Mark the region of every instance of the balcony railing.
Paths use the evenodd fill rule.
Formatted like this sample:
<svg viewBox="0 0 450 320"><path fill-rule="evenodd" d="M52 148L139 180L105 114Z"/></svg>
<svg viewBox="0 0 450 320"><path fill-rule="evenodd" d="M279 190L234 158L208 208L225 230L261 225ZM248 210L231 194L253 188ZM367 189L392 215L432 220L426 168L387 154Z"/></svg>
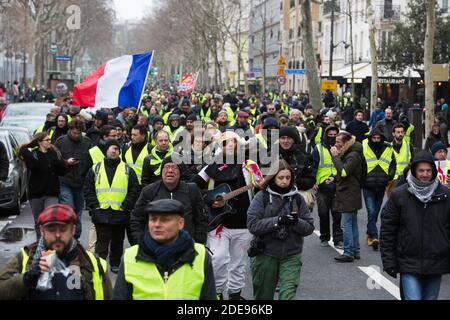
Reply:
<svg viewBox="0 0 450 320"><path fill-rule="evenodd" d="M376 6L375 16L377 22L386 21L399 21L401 16L401 9L400 5L394 5L392 6Z"/></svg>

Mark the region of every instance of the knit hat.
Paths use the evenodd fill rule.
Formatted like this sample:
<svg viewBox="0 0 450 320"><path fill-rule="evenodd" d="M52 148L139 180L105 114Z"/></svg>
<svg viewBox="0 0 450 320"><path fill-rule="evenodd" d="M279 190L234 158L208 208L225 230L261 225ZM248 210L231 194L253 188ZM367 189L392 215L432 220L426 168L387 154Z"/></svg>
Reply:
<svg viewBox="0 0 450 320"><path fill-rule="evenodd" d="M163 118L159 116L155 116L153 119L152 124L153 125L158 122L162 122L160 123L164 124L164 122Z"/></svg>
<svg viewBox="0 0 450 320"><path fill-rule="evenodd" d="M300 142L299 134L297 129L289 126L287 126L282 128L281 128L279 133L279 137L287 136L293 139L294 140L294 144L299 144Z"/></svg>
<svg viewBox="0 0 450 320"><path fill-rule="evenodd" d="M435 155L437 151L442 150L443 150L447 153L448 152L447 148L443 142L442 141L438 141L433 144L431 148L432 153L433 157Z"/></svg>
<svg viewBox="0 0 450 320"><path fill-rule="evenodd" d="M97 113L95 115L95 119L99 119L102 120L103 125L107 124L108 120L108 114L105 112L101 111L97 111Z"/></svg>
<svg viewBox="0 0 450 320"><path fill-rule="evenodd" d="M238 117L247 118L249 117L249 114L247 112L243 111L239 111L238 113Z"/></svg>
<svg viewBox="0 0 450 320"><path fill-rule="evenodd" d="M268 117L268 118L264 120L264 122L263 129L267 129L273 127L279 129L279 127L278 120L276 118L272 117Z"/></svg>
<svg viewBox="0 0 450 320"><path fill-rule="evenodd" d="M109 147L114 145L118 147L120 150L120 145L117 140L113 139L111 140L109 140L105 142L104 147L105 145L104 151L105 149L105 154L106 152L109 148Z"/></svg>

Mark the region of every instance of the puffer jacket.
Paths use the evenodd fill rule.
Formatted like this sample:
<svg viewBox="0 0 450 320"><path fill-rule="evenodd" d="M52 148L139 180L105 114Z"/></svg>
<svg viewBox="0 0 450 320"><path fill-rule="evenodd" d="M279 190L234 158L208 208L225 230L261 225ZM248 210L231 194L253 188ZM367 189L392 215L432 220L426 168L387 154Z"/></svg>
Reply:
<svg viewBox="0 0 450 320"><path fill-rule="evenodd" d="M392 268L401 273L408 273L426 275L450 273L450 190L440 184L433 194L431 202L424 204L408 191L409 183L394 189L387 203L383 208L380 235L380 242L381 256L384 270Z"/></svg>
<svg viewBox="0 0 450 320"><path fill-rule="evenodd" d="M337 171L336 182L336 197L337 211L343 213L353 213L362 208L362 201L360 181L361 175L363 155L363 148L361 144L355 140L353 136L341 149L338 155L331 158Z"/></svg>
<svg viewBox="0 0 450 320"><path fill-rule="evenodd" d="M255 236L259 236L264 244L263 254L275 258L282 259L295 254L301 253L303 246L303 237L310 235L314 230L314 220L303 198L299 194L295 186L290 193L282 195L272 191L270 187L265 190L257 193L250 205L247 215L247 226L250 232ZM297 225L286 227L287 237L283 241L273 236L283 227L277 225L279 216L290 214L293 208L291 201L297 201L299 221Z"/></svg>

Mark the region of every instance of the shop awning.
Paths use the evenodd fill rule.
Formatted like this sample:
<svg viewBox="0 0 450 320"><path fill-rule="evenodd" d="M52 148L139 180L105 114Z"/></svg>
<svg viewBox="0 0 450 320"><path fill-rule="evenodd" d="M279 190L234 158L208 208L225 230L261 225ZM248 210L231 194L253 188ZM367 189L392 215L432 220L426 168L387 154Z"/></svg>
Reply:
<svg viewBox="0 0 450 320"><path fill-rule="evenodd" d="M335 77L351 78L351 65L347 65L342 68L335 70L332 71L332 76ZM368 64L366 63L355 63L354 66L354 72L355 72L360 69L365 67ZM323 70L322 75L322 77L328 77L329 73L329 72L328 68L327 70Z"/></svg>

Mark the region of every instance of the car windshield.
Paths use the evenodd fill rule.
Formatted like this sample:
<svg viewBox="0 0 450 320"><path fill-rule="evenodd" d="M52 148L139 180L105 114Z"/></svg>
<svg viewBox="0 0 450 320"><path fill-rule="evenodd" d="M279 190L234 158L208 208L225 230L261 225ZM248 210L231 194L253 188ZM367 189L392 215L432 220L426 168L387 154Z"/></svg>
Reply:
<svg viewBox="0 0 450 320"><path fill-rule="evenodd" d="M27 116L46 116L46 114L50 112L50 108L48 106L36 105L29 104L27 105L12 105L7 108L4 115L4 118L14 117Z"/></svg>
<svg viewBox="0 0 450 320"><path fill-rule="evenodd" d="M13 130L13 129L8 130L10 131L19 144L20 145L31 142L30 141L30 138L28 134L26 132Z"/></svg>
<svg viewBox="0 0 450 320"><path fill-rule="evenodd" d="M36 119L30 120L32 119L27 119L27 121L24 121L20 119L4 119L2 122L2 126L9 127L25 127L32 136L34 132L41 124L42 126L43 122L41 119Z"/></svg>

